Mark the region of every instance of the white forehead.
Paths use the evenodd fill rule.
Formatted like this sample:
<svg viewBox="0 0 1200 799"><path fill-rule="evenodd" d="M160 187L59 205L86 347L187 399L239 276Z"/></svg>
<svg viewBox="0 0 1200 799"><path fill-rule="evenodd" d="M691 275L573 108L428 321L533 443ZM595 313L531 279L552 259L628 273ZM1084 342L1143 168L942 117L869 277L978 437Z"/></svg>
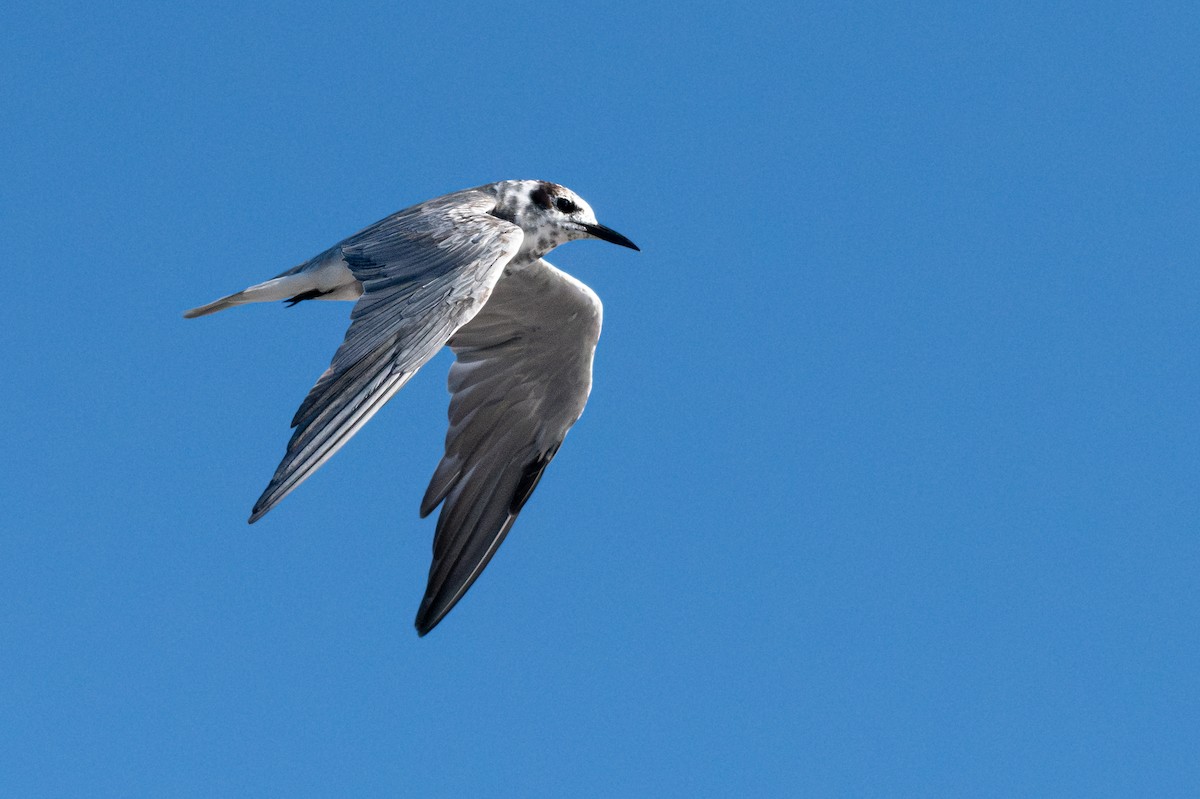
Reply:
<svg viewBox="0 0 1200 799"><path fill-rule="evenodd" d="M574 192L567 188L556 184L558 191L555 197L562 197L572 201L577 206L584 211L586 216L592 216L593 212L591 207L584 199Z"/></svg>

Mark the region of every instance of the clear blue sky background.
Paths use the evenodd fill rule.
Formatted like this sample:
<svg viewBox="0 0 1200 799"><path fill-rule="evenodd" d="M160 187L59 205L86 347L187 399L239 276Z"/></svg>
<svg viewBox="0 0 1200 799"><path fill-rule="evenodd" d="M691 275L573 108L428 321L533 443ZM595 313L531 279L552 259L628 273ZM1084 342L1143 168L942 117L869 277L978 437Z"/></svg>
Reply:
<svg viewBox="0 0 1200 799"><path fill-rule="evenodd" d="M0 786L3 796L1195 796L1200 784L1200 503L1200 234L1200 15L1193 4L861 4L852 10L790 4L256 4L215 2L12 5L0 30L0 228L5 254L3 535L0 539ZM560 248L552 260L594 287L607 305L592 401L502 550L463 603L425 640L410 627L426 578L433 525L415 512L442 446L447 358L441 355L312 480L252 529L244 520L283 452L291 415L341 339L349 304L263 305L187 322L180 311L275 274L394 210L467 185L529 176L568 184L643 248L641 255L590 241Z"/></svg>

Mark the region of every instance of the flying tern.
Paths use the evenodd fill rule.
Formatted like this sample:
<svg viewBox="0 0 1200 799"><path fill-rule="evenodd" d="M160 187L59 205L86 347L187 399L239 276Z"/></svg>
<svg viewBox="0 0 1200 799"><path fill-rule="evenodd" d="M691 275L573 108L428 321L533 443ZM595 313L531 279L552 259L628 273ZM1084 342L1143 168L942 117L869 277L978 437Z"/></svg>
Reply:
<svg viewBox="0 0 1200 799"><path fill-rule="evenodd" d="M257 521L329 459L445 344L457 358L449 371L450 408L444 454L420 503L422 518L440 506L427 589L414 622L420 636L431 631L466 593L501 544L569 430L582 414L590 390L593 354L601 329L602 305L593 290L543 259L558 244L590 237L638 250L630 239L598 223L591 207L570 189L546 181L514 180L489 184L432 199L393 214L276 277L186 312L184 317L199 317L242 304L282 300L291 305L308 300L354 300L350 326L330 365L305 398L292 420L294 431L280 465L251 512L250 523Z"/></svg>

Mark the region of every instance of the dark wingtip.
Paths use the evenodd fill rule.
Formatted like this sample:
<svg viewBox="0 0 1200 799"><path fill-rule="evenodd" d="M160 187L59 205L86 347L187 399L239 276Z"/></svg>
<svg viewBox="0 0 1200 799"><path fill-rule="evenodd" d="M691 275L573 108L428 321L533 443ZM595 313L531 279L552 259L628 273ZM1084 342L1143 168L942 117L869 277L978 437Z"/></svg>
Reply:
<svg viewBox="0 0 1200 799"><path fill-rule="evenodd" d="M256 502L252 508L251 514L248 520L248 524L253 524L264 516L274 505L267 502L267 496L270 490L269 487Z"/></svg>
<svg viewBox="0 0 1200 799"><path fill-rule="evenodd" d="M434 617L430 612L431 605L424 601L414 621L414 626L419 637L424 637L439 624L446 614L443 612L441 615Z"/></svg>

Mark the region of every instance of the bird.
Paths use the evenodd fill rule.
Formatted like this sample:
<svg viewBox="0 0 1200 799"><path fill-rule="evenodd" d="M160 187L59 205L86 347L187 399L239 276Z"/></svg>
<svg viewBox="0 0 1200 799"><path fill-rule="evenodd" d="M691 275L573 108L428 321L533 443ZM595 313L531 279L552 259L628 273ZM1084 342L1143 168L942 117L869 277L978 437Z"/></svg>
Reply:
<svg viewBox="0 0 1200 799"><path fill-rule="evenodd" d="M430 633L471 587L505 538L570 429L581 416L591 389L593 356L602 325L602 304L591 288L544 260L555 247L572 240L596 239L640 251L630 239L597 222L593 209L576 193L559 184L536 180L505 180L451 193L396 212L269 280L184 312L184 318L201 317L239 305L282 300L290 307L308 300L354 300L345 339L292 418L293 433L277 470L253 508L248 523L256 523L333 455L446 344L456 356L447 381L451 395L444 451L420 504L422 519L439 507L428 582L414 622L419 636Z"/></svg>

